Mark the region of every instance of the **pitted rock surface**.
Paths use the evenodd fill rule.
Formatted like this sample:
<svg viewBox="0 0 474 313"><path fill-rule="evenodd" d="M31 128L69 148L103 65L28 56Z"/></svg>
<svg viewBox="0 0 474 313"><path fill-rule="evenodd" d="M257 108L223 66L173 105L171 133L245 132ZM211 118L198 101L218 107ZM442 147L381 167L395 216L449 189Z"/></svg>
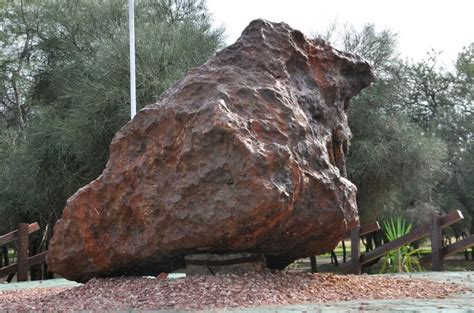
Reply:
<svg viewBox="0 0 474 313"><path fill-rule="evenodd" d="M347 124L346 110L352 97L372 82L373 76L369 65L356 56L336 50L321 40L311 40L285 24L256 20L250 23L236 43L222 50L203 66L193 69L164 93L157 102L144 108L117 133L110 146L110 157L105 169L98 178L76 192L68 201L62 217L55 226L47 258L49 269L69 279L84 281L96 276L146 274L154 274L183 266L185 255L199 253L253 252L264 253L268 267L281 268L297 258L320 254L332 250L348 229L358 224L355 186L345 178L345 166L351 134Z"/></svg>

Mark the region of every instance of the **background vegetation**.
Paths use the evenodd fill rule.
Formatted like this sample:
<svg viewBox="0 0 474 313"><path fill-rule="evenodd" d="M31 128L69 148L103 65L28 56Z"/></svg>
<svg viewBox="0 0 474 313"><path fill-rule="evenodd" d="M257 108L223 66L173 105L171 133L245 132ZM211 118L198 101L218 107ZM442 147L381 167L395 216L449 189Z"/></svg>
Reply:
<svg viewBox="0 0 474 313"><path fill-rule="evenodd" d="M101 173L108 158L108 147L115 132L129 120L128 16L127 1L105 0L78 0L72 1L52 0L32 1L1 1L0 76L0 158L0 233L15 227L19 221L28 222L37 221L42 225L52 224L59 217L68 197ZM203 64L222 44L222 30L211 28L209 15L202 1L162 0L141 0L136 2L137 102L142 105L153 103L168 86L183 76L188 69Z"/></svg>
<svg viewBox="0 0 474 313"><path fill-rule="evenodd" d="M109 143L117 130L129 120L127 4L125 0L78 0L72 1L50 0L2 0L0 7L0 233L13 229L18 222L38 221L42 225L52 225L59 216L69 196L100 174L107 160ZM338 26L320 36L344 50L355 52L371 62L376 72L377 82L353 100L348 115L354 136L348 164L348 173L359 189L358 200L363 222L385 219L389 216L402 216L415 225L422 223L433 213L460 209L465 215L464 224L457 223L456 233L474 233L473 150L473 114L474 42L460 52L455 67L449 70L437 65L437 52L430 52L425 60L415 63L404 61L399 57L396 34L389 30L377 30L374 25L367 25L361 30ZM168 86L184 75L187 69L202 64L223 45L222 29L211 28L210 16L203 2L198 0L138 0L136 9L137 71L137 93L139 105L153 103Z"/></svg>
<svg viewBox="0 0 474 313"><path fill-rule="evenodd" d="M333 25L324 35L318 35L344 50L359 54L373 65L377 79L371 88L367 89L354 99L349 109L349 121L353 134L353 138L348 163L348 176L358 187L358 204L363 222L387 220L393 216L403 216L415 226L428 222L433 213L442 213L458 209L463 212L465 219L451 230L451 235L474 233L473 142L473 107L474 42L467 46L459 53L455 66L449 70L438 64L439 52L429 51L425 60L414 63L401 60L397 48L397 35L388 29L377 30L374 25L367 25L358 32L350 26Z"/></svg>

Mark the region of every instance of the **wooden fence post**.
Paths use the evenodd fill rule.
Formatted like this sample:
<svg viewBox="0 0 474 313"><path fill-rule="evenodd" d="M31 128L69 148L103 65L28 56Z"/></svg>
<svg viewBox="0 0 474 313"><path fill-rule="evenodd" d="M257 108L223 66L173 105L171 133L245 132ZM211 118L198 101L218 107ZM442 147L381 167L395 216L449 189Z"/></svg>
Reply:
<svg viewBox="0 0 474 313"><path fill-rule="evenodd" d="M312 273L316 273L317 271L317 263L316 258L315 256L311 256L310 258L311 266L311 271Z"/></svg>
<svg viewBox="0 0 474 313"><path fill-rule="evenodd" d="M430 235L431 243L431 250L432 250L431 254L432 270L435 271L442 271L443 269L442 243L442 231L440 217L436 215L432 217L431 232L431 237Z"/></svg>
<svg viewBox="0 0 474 313"><path fill-rule="evenodd" d="M361 228L357 227L351 230L351 270L352 274L360 275L361 273L361 265L359 261L360 255L360 229Z"/></svg>
<svg viewBox="0 0 474 313"><path fill-rule="evenodd" d="M18 227L19 232L18 235L18 240L17 263L17 281L19 282L28 280L28 268L29 270L28 261L29 248L28 250L29 242L29 224L25 223L21 223Z"/></svg>

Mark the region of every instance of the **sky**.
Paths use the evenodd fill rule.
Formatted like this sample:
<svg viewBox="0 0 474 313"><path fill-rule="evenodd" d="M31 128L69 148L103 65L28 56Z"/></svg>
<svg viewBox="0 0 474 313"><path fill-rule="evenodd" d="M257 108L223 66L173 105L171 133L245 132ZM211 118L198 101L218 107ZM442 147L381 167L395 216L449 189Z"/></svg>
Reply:
<svg viewBox="0 0 474 313"><path fill-rule="evenodd" d="M427 51L431 50L442 51L440 58L441 64L449 68L453 66L458 53L466 46L474 41L474 0L401 0L395 1L379 0L244 0L207 0L207 7L213 15L215 26L224 26L228 45L233 43L252 19L262 18L275 22L284 22L308 35L316 33L322 33L333 23L349 23L360 29L364 24L372 23L380 30L387 28L398 34L399 49L402 58L416 62L427 57Z"/></svg>

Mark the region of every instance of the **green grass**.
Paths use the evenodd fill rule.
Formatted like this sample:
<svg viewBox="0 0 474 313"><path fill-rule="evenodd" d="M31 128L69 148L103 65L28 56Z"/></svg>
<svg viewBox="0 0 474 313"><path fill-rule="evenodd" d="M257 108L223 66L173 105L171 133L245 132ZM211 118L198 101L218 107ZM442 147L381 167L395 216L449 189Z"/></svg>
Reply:
<svg viewBox="0 0 474 313"><path fill-rule="evenodd" d="M464 261L464 254L461 252L448 258L444 262L445 270L450 271L474 271L474 261ZM322 255L317 256L318 272L323 272L342 273L341 268L330 263L330 252ZM290 266L289 269L293 271L310 271L310 264L309 259L310 258L299 260ZM431 254L431 248L429 240L426 240L420 245L419 250L420 256ZM370 268L366 268L366 272L370 274L378 274L382 263L380 260L379 262ZM342 264L342 258L343 252L341 243L340 243L334 250L340 264ZM347 262L350 260L351 248L350 240L345 240ZM361 249L361 253L365 253L365 246L361 243L360 245ZM471 252L469 249L469 254L471 258Z"/></svg>
<svg viewBox="0 0 474 313"><path fill-rule="evenodd" d="M444 265L445 271L474 271L474 261L470 260L469 261L465 261L463 252L461 252L444 260ZM330 263L330 258L329 253L325 255L317 256L318 273L319 272L325 273L330 272L328 273L343 274L341 267L337 267L333 264ZM309 258L299 260L289 266L288 270L296 272L310 272L311 270ZM378 263L368 268L364 268L364 272L368 274L379 274L380 269L382 265L382 261L379 261ZM338 255L338 259L340 264L342 264L342 256ZM425 270L429 270L429 268L425 268ZM348 262L349 260L349 254L348 256Z"/></svg>

